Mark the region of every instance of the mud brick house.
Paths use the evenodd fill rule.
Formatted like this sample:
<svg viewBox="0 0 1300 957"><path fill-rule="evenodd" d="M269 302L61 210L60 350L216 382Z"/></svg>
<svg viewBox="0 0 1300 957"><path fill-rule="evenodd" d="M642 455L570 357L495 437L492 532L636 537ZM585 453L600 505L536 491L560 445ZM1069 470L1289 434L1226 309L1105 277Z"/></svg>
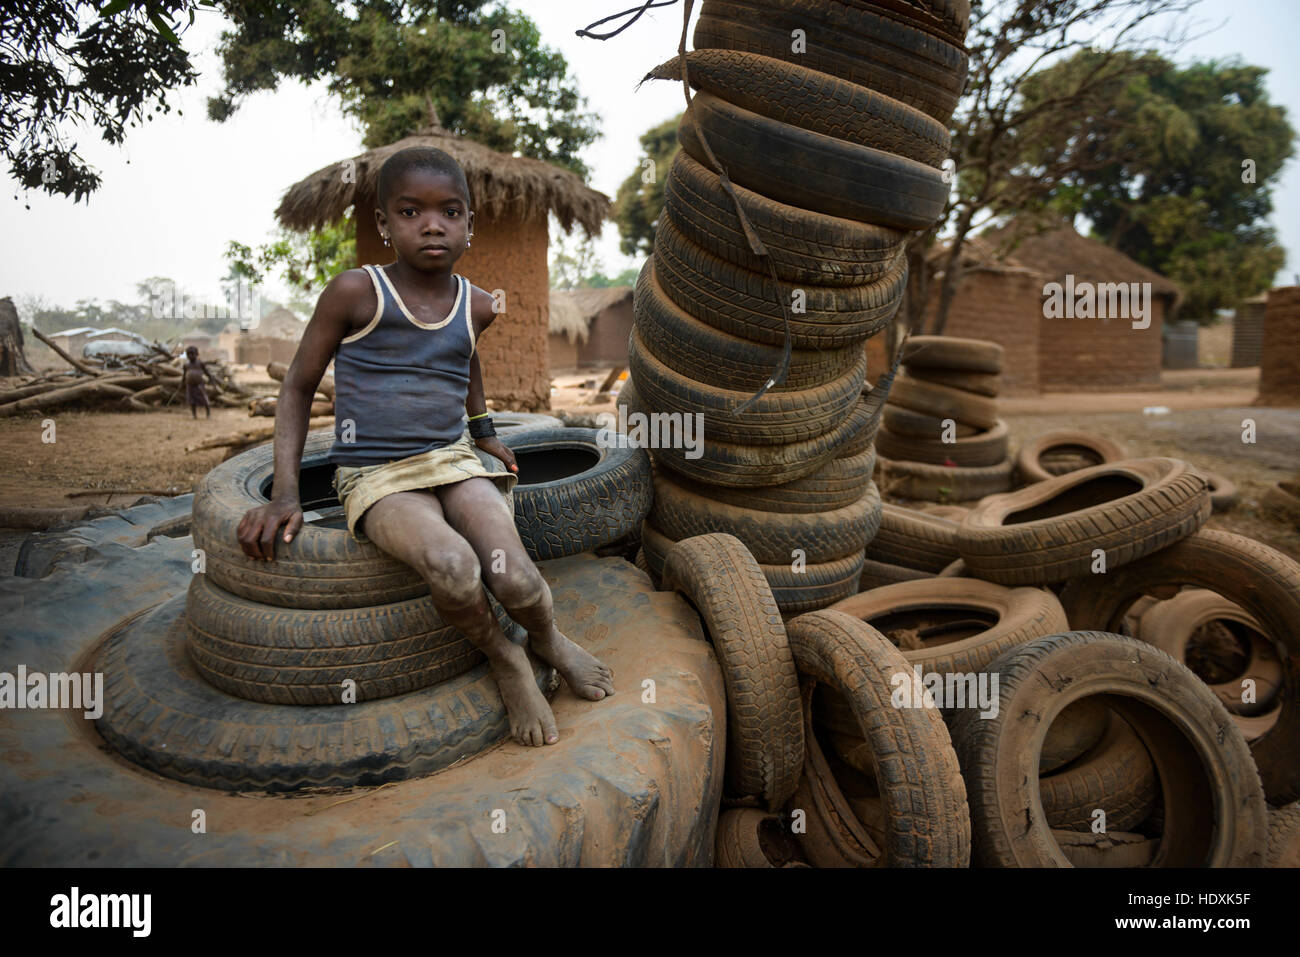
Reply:
<svg viewBox="0 0 1300 957"><path fill-rule="evenodd" d="M1000 230L986 231L964 245L961 277L944 331L947 335L994 340L1004 347L1003 395L1024 395L1047 391L1122 391L1160 386L1162 336L1166 315L1171 315L1182 295L1174 283L1107 245L1080 235L1068 223L1037 233L1013 224ZM1148 326L1136 329L1130 312L1109 313L1115 302L1109 294L1117 283L1140 294L1144 283L1149 283ZM1107 302L1106 308L1090 307L1082 317L1050 316L1046 307L1052 297L1045 289L1054 282L1062 287L1054 306L1065 300L1081 305L1084 291ZM926 330L932 329L942 273L936 273L930 284L925 316ZM937 248L928 261L941 266L947 249ZM1067 315L1075 316L1072 304Z"/></svg>
<svg viewBox="0 0 1300 957"><path fill-rule="evenodd" d="M551 373L597 366L628 365L628 341L632 325L633 289L629 285L599 289L553 290L550 295L549 348Z"/></svg>
<svg viewBox="0 0 1300 957"><path fill-rule="evenodd" d="M393 263L393 251L383 245L374 221L378 174L385 159L408 147L437 147L454 157L465 170L476 223L472 246L457 264L456 271L481 288L503 294L503 310L478 344L486 395L497 408L532 411L550 407L550 382L548 352L549 274L547 256L549 215L554 215L566 233L577 223L590 237L598 234L611 206L608 196L587 187L575 173L542 161L505 155L441 128L435 122L414 135L324 167L288 189L275 213L281 225L303 231L342 221L352 207L358 265Z"/></svg>
<svg viewBox="0 0 1300 957"><path fill-rule="evenodd" d="M1272 288L1267 294L1260 366L1259 396L1255 404L1274 405L1300 405L1300 286Z"/></svg>
<svg viewBox="0 0 1300 957"><path fill-rule="evenodd" d="M1231 364L1233 368L1253 367L1261 364L1267 292L1242 301L1234 310Z"/></svg>
<svg viewBox="0 0 1300 957"><path fill-rule="evenodd" d="M233 346L234 362L262 367L271 362L291 362L307 324L285 307L277 307L248 328L243 330L237 323L229 323L217 337L214 348L225 350Z"/></svg>

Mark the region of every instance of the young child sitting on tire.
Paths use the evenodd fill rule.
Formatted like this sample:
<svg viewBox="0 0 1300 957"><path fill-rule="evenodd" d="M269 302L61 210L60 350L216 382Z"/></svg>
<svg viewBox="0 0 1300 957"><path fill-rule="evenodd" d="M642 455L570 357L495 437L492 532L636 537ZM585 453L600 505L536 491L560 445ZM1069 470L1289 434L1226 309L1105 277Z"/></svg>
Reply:
<svg viewBox="0 0 1300 957"><path fill-rule="evenodd" d="M470 244L474 222L465 175L452 156L432 148L407 148L391 156L379 171L377 229L396 254L395 263L349 270L335 277L322 293L282 385L276 411L272 500L245 513L236 534L246 556L273 561L276 534L283 525L283 542L291 542L304 521L297 486L311 400L332 356L335 363L335 439L329 458L337 466L334 481L351 534L415 568L429 585L434 605L445 620L465 633L489 659L517 741L531 747L558 742L556 721L533 676L524 648L509 641L489 607L484 584L528 634L533 652L556 669L577 695L595 701L614 693L611 670L560 632L553 619L551 591L521 545L507 496L517 480L514 456L496 436L486 408L476 341L495 319L492 296L451 271ZM508 471L488 471L474 451L474 446L504 462Z"/></svg>

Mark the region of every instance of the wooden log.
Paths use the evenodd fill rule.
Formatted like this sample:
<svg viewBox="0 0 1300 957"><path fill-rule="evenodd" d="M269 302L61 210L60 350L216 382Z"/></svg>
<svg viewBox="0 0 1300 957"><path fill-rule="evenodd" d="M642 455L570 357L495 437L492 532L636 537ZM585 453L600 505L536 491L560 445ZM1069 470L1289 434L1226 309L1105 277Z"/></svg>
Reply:
<svg viewBox="0 0 1300 957"><path fill-rule="evenodd" d="M56 344L33 326L31 330L38 339L49 347L59 356L81 371L89 375L98 375L98 370L80 361L73 358Z"/></svg>
<svg viewBox="0 0 1300 957"><path fill-rule="evenodd" d="M266 370L269 377L278 382L283 382L288 370L288 364L277 362L272 362L267 365ZM332 401L335 396L335 385L333 375L324 375L317 386L316 391L326 396Z"/></svg>
<svg viewBox="0 0 1300 957"><path fill-rule="evenodd" d="M246 445L274 438L275 427L273 424L208 438L186 446L184 450L188 452L240 445ZM310 420L308 430L323 428L331 424L330 420Z"/></svg>
<svg viewBox="0 0 1300 957"><path fill-rule="evenodd" d="M48 508L9 506L0 508L0 527L11 529L38 530L65 523L79 520L87 515L93 506L81 506L62 508Z"/></svg>
<svg viewBox="0 0 1300 957"><path fill-rule="evenodd" d="M133 390L99 381L93 381L26 398L0 407L0 417L13 415L25 411L36 409L42 410L68 404L83 399L97 397L132 396Z"/></svg>

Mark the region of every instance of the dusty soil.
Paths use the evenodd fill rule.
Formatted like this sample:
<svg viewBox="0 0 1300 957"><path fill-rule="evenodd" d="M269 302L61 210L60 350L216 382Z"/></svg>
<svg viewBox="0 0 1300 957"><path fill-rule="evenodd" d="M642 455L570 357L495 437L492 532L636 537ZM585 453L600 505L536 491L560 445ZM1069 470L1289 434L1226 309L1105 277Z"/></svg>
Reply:
<svg viewBox="0 0 1300 957"><path fill-rule="evenodd" d="M1300 532L1271 520L1259 511L1259 497L1268 484L1300 474L1300 409L1250 407L1256 393L1258 369L1199 369L1165 373L1161 392L1056 394L999 401L1015 446L1042 432L1066 428L1095 430L1121 443L1133 456L1166 455L1183 458L1227 476L1239 486L1243 500L1233 511L1215 516L1210 525L1247 535L1300 560ZM211 419L191 419L187 408L150 413L112 412L63 412L55 414L56 442L42 443L42 414L0 419L0 445L6 466L0 477L0 505L55 507L82 504L126 505L148 491L186 492L225 456L222 449L186 453L185 446L206 437L272 423L269 418L251 418L241 409L213 409ZM600 368L554 380L553 409L589 414L614 410L613 401L594 406L586 403L609 370ZM270 392L274 384L259 370L239 374L253 387ZM128 494L69 497L70 492L126 487ZM1254 445L1242 443L1242 420L1255 420L1257 440ZM1167 406L1168 414L1143 415L1144 407Z"/></svg>

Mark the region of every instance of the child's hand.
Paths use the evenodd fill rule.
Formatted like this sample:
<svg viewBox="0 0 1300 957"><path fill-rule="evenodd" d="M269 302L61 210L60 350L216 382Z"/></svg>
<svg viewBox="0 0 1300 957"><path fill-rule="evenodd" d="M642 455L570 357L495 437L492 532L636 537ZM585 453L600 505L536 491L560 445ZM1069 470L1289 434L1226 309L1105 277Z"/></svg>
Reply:
<svg viewBox="0 0 1300 957"><path fill-rule="evenodd" d="M282 524L284 528L282 539L286 543L291 541L303 524L304 517L299 502L273 502L248 510L237 527L237 538L244 553L250 558L268 561L274 560L274 548L278 530Z"/></svg>
<svg viewBox="0 0 1300 957"><path fill-rule="evenodd" d="M501 442L496 435L474 440L478 448L500 459L511 472L518 473L518 468L513 452Z"/></svg>

